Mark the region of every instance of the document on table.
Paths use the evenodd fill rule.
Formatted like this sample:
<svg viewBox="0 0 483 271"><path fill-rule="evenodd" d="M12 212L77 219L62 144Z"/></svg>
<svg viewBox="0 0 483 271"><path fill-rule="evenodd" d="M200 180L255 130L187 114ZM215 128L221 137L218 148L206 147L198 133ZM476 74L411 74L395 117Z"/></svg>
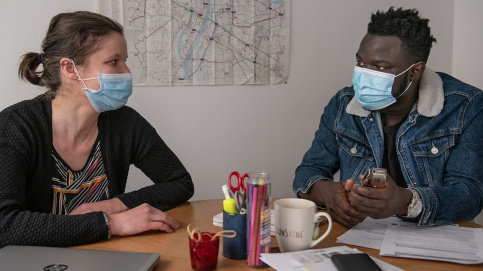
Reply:
<svg viewBox="0 0 483 271"><path fill-rule="evenodd" d="M483 229L479 228L456 227L451 225L445 226L421 227L416 224L401 224L396 223L388 225L383 242L380 255L385 256L412 258L434 260L451 262L465 264L476 264L483 263Z"/></svg>
<svg viewBox="0 0 483 271"><path fill-rule="evenodd" d="M386 230L389 224L394 223L411 223L409 222L405 222L396 217L391 217L384 219L375 219L367 217L363 222L357 225L348 231L337 238L337 242L340 243L353 245L371 248L380 250L382 245Z"/></svg>
<svg viewBox="0 0 483 271"><path fill-rule="evenodd" d="M283 253L262 253L260 259L273 268L279 271L304 271L308 270L312 271L316 270L333 271L337 271L337 269L330 259L331 256L337 254L347 254L362 253L356 249L352 249L346 246L337 246L339 247L334 247L322 249L311 249L297 252ZM399 271L404 270L385 262L371 256L371 257L383 271Z"/></svg>

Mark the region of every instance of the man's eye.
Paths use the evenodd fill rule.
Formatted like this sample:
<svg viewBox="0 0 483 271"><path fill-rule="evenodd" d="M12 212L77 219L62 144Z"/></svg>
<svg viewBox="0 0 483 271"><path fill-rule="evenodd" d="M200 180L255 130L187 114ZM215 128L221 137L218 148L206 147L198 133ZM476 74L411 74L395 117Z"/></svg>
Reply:
<svg viewBox="0 0 483 271"><path fill-rule="evenodd" d="M376 65L373 67L377 70L385 70L383 69L385 68L380 66Z"/></svg>
<svg viewBox="0 0 483 271"><path fill-rule="evenodd" d="M364 64L362 61L358 60L356 60L356 65L359 66L363 66Z"/></svg>
<svg viewBox="0 0 483 271"><path fill-rule="evenodd" d="M110 63L114 65L116 65L117 64L117 60L111 60Z"/></svg>

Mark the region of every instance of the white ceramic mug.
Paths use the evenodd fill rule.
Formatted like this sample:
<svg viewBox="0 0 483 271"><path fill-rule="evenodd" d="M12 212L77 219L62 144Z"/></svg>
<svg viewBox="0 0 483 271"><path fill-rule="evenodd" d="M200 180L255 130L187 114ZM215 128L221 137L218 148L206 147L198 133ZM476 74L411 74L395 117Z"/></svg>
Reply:
<svg viewBox="0 0 483 271"><path fill-rule="evenodd" d="M280 199L275 201L275 222L276 238L281 252L290 252L303 250L311 248L320 242L330 233L332 226L332 220L329 214L322 212L318 212L315 203L308 200L296 198L287 198L285 199ZM322 216L326 217L328 220L328 229L324 234L315 240L313 240L313 236L316 220Z"/></svg>

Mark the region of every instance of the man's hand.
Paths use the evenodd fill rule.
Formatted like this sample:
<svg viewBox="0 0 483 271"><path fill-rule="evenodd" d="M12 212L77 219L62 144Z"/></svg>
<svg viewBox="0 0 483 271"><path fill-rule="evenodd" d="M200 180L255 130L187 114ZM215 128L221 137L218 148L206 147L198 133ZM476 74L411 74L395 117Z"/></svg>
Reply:
<svg viewBox="0 0 483 271"><path fill-rule="evenodd" d="M111 215L109 215L109 219L112 235L123 236L132 235L151 230L161 230L167 232L171 232L179 228L180 225L170 216L166 213L159 210L146 203L124 212Z"/></svg>
<svg viewBox="0 0 483 271"><path fill-rule="evenodd" d="M387 175L385 187L381 188L377 188L365 187L355 183L347 197L351 205L361 212L375 219L386 218L395 215L405 215L407 212L407 207L412 198L412 194L409 190L397 186L396 184L389 175Z"/></svg>
<svg viewBox="0 0 483 271"><path fill-rule="evenodd" d="M101 211L104 212L109 215L127 211L128 209L118 198L114 198L112 199L96 202L88 203L84 203L79 206L71 212L70 211L69 215L75 215Z"/></svg>
<svg viewBox="0 0 483 271"><path fill-rule="evenodd" d="M344 226L350 228L362 222L367 216L363 214L351 206L348 201L346 191L341 183L327 180L319 180L314 184L306 194L302 193L298 193L300 197L314 201L318 205L327 207L327 212L331 215L332 219ZM350 182L345 186L350 187Z"/></svg>

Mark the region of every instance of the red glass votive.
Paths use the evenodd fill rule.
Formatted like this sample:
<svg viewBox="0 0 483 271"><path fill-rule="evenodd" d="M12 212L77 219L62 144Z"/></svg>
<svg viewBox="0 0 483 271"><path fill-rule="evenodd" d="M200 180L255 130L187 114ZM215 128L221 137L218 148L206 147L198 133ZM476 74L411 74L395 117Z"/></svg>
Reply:
<svg viewBox="0 0 483 271"><path fill-rule="evenodd" d="M205 271L212 270L216 269L219 249L219 238L218 236L211 241L212 237L216 234L213 233L203 232L201 234L202 240L199 242L197 241L198 237L198 233L195 233L193 237L194 237L195 241L189 238L189 245L190 253L191 265L194 270Z"/></svg>

